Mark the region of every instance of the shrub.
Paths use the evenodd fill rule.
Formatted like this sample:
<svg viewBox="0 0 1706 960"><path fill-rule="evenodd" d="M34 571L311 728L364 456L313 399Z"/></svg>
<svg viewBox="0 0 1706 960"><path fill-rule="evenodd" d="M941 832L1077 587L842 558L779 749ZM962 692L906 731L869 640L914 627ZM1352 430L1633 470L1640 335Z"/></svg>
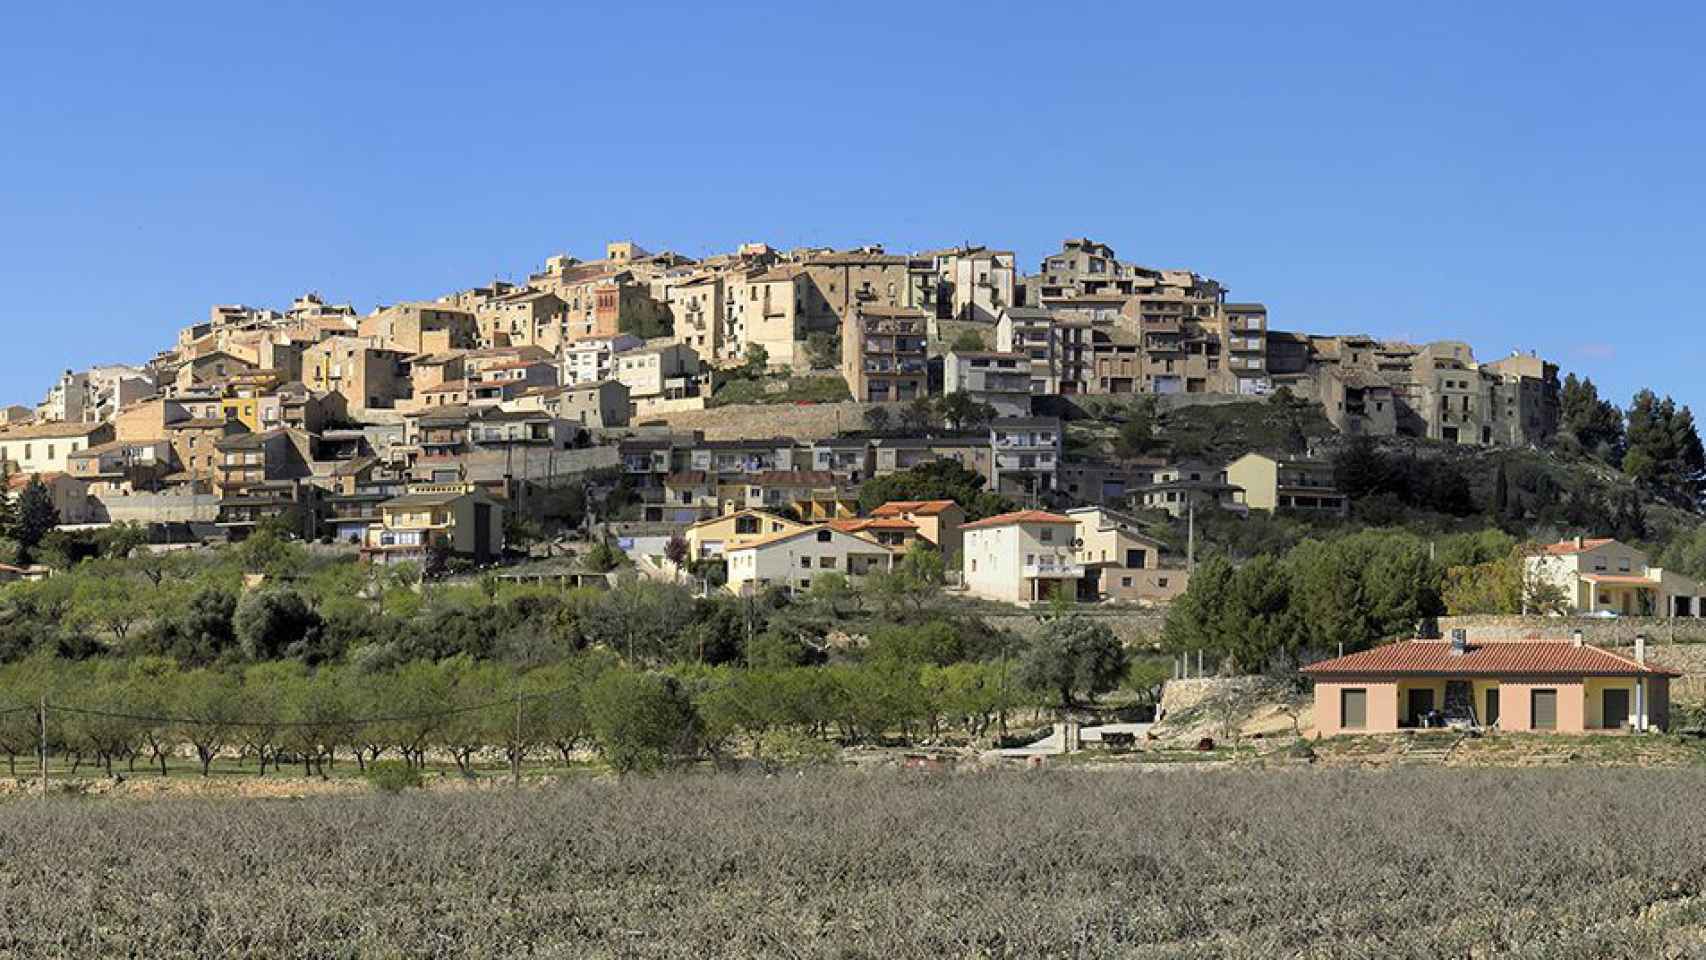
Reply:
<svg viewBox="0 0 1706 960"><path fill-rule="evenodd" d="M423 786L423 777L418 769L401 760L383 760L368 764L365 776L368 782L382 793L397 794L409 789L415 789Z"/></svg>

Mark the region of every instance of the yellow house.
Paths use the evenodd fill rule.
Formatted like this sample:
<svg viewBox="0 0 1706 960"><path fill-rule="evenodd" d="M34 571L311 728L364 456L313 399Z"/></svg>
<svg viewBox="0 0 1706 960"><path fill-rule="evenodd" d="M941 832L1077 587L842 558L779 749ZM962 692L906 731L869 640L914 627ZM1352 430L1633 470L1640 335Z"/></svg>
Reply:
<svg viewBox="0 0 1706 960"><path fill-rule="evenodd" d="M504 549L503 508L477 487L459 483L411 485L407 493L379 504L380 522L368 529L361 553L368 561L384 564L407 562L426 563L436 549L479 563L495 559Z"/></svg>
<svg viewBox="0 0 1706 960"><path fill-rule="evenodd" d="M1541 547L1538 552L1526 558L1526 573L1529 581L1550 584L1562 592L1572 613L1601 615L1698 617L1706 615L1706 597L1700 583L1675 572L1650 566L1646 553L1613 539L1586 539L1578 537Z"/></svg>
<svg viewBox="0 0 1706 960"><path fill-rule="evenodd" d="M1332 464L1322 461L1276 458L1257 453L1249 453L1229 464L1225 471L1226 483L1242 489L1243 502L1248 508L1265 512L1292 511L1346 515L1349 508L1348 498L1336 489Z"/></svg>
<svg viewBox="0 0 1706 960"><path fill-rule="evenodd" d="M807 529L808 525L759 509L745 509L692 523L685 532L684 537L689 547L689 558L706 559L724 556L728 550L746 541L770 535Z"/></svg>

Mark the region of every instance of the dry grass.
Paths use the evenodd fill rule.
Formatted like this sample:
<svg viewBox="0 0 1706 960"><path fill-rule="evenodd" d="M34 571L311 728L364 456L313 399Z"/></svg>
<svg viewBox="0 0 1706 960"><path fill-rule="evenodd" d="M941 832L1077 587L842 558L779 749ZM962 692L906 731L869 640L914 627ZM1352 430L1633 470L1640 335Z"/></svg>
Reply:
<svg viewBox="0 0 1706 960"><path fill-rule="evenodd" d="M0 957L14 957L1012 957L1460 957L1608 958L1694 955L1701 942L1706 836L1699 798L1706 776L1690 770L1302 771L1140 773L1070 772L927 775L829 773L799 778L685 776L656 780L586 782L513 794L439 793L281 801L15 801L0 808Z"/></svg>

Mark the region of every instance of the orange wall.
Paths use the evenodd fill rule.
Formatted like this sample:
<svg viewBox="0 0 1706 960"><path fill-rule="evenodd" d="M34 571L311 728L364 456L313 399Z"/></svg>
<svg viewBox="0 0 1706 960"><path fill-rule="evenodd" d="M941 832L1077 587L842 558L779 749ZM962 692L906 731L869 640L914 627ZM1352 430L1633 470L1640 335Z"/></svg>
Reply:
<svg viewBox="0 0 1706 960"><path fill-rule="evenodd" d="M1341 683L1321 682L1316 684L1315 717L1316 730L1323 736L1333 736L1342 733L1396 733L1398 717L1397 682L1359 681ZM1340 725L1340 692L1346 688L1367 690L1365 726L1358 730L1344 730Z"/></svg>
<svg viewBox="0 0 1706 960"><path fill-rule="evenodd" d="M1501 681L1499 729L1507 731L1527 731L1532 729L1531 706L1531 692L1537 689L1552 689L1557 691L1557 724L1555 732L1578 733L1585 731L1585 691L1581 681L1507 681Z"/></svg>

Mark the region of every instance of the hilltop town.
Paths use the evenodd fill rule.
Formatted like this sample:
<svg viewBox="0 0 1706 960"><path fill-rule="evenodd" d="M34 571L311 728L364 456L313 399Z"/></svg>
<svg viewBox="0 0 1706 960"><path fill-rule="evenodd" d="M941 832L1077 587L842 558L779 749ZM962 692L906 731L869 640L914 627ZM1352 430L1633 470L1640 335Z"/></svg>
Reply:
<svg viewBox="0 0 1706 960"><path fill-rule="evenodd" d="M1415 438L1486 448L1543 444L1558 430L1560 387L1556 365L1527 354L1480 362L1465 342L1417 344L1275 327L1264 304L1230 300L1224 283L1189 271L1122 262L1107 244L1072 238L1026 274L1008 251L972 246L901 255L878 249L781 251L759 242L699 260L616 241L595 261L553 255L523 283L496 282L366 312L307 293L284 309L218 304L149 360L64 372L37 405L0 411L0 459L14 497L33 480L48 488L61 527L141 524L167 542L235 541L265 523L305 539L351 545L376 562L490 564L516 555L515 532L552 520L533 506L562 478L596 478L589 517L653 525L624 538L640 561L663 567L722 558L729 589L809 586L783 535L821 526L824 568L857 575L923 539L959 558L966 589L994 599L1034 603L1063 588L1083 597L1162 601L1184 587L1186 571L1163 572L1164 546L1121 511L1159 511L1176 518L1202 508L1342 515L1349 509L1328 465L1297 450L1252 449L1220 462L1104 452L1071 442L1070 426L1093 403L1221 404L1276 398L1317 409L1338 436ZM1079 527L1024 563L978 563L961 534L979 540L979 517L937 517L932 506L860 504L871 482L940 461L955 461L990 495ZM660 545L679 534L693 552L672 565Z"/></svg>

